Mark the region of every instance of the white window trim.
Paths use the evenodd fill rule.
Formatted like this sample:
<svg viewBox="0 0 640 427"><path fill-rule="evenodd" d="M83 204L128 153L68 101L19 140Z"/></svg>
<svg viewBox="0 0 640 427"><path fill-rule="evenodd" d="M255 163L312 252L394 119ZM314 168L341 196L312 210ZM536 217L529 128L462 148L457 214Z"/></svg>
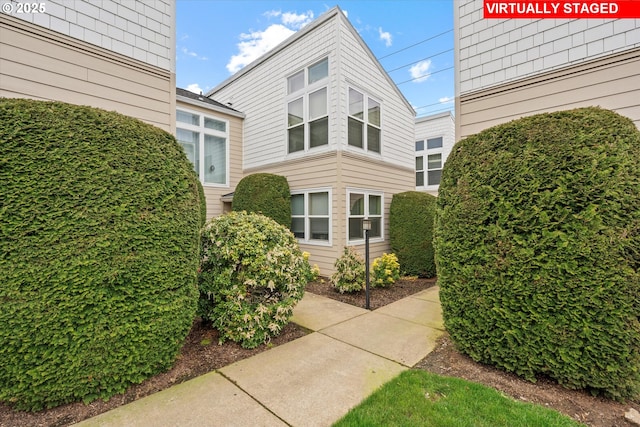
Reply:
<svg viewBox="0 0 640 427"><path fill-rule="evenodd" d="M204 178L205 175L204 166L205 161L201 159L198 173L198 177L203 186L208 187L230 188L229 182L230 170L230 139L229 120L221 117L186 108L179 106L175 110L195 115L200 117L199 126L176 121L176 129L182 129L199 133L199 158L204 159L204 135L207 134L225 139L225 161L226 165L225 184L213 183L205 183ZM218 131L213 129L205 128L204 125L205 117L225 123L225 132Z"/></svg>
<svg viewBox="0 0 640 427"><path fill-rule="evenodd" d="M294 72L287 75L284 79L285 93L287 93L284 103L285 115L284 119L285 139L285 145L284 149L286 157L294 157L303 155L309 152L315 152L328 149L330 144L328 138L327 143L316 147L310 147L310 123L309 112L310 108L309 95L323 88L326 88L327 96L326 115L314 118L313 121L326 117L328 122L328 130L330 134L332 120L329 113L330 94L329 79L331 71L331 62L327 56L310 63L302 68ZM289 153L289 141L288 108L289 103L299 98L303 98L303 121L302 125L304 128L304 149ZM309 68L321 62L326 59L328 62L328 76L311 84L308 83L309 73ZM290 94L288 92L288 79L301 71L304 71L304 87Z"/></svg>
<svg viewBox="0 0 640 427"><path fill-rule="evenodd" d="M352 85L348 85L346 98L347 126L346 132L347 136L346 141L346 149L352 151L360 153L366 153L373 156L382 157L384 149L383 144L383 136L384 112L383 103L379 97L373 96L366 91ZM363 123L363 149L349 144L348 125L348 120L350 117ZM364 106L363 119L359 119L349 114L349 90L353 90L363 95ZM368 150L368 125L378 128L380 132L380 152ZM380 126L370 124L368 115L369 113L368 102L371 99L379 104L380 112Z"/></svg>
<svg viewBox="0 0 640 427"><path fill-rule="evenodd" d="M304 202L305 212L304 216L305 226L305 236L310 236L310 225L308 207L309 194L314 193L319 193L324 192L328 193L328 226L329 234L328 241L319 240L304 238L306 239L296 238L299 243L308 245L323 246L331 247L333 238L332 232L333 230L333 222L332 207L333 204L332 187L319 187L321 188L316 188L297 190L291 191L291 195L304 195Z"/></svg>
<svg viewBox="0 0 640 427"><path fill-rule="evenodd" d="M444 157L445 135L433 135L425 138L416 138L414 142L423 141L424 149L419 151L415 151L415 157L423 156L423 167L422 172L424 172L424 182L428 184L428 171L441 170L444 168ZM434 154L441 154L441 167L438 169L428 169L428 155L432 155ZM427 140L437 138L442 138L442 146L437 148L429 149L427 147ZM439 184L416 186L416 189L425 190L436 190L439 188ZM418 172L417 168L414 172ZM415 182L415 175L414 180Z"/></svg>
<svg viewBox="0 0 640 427"><path fill-rule="evenodd" d="M377 196L381 196L381 223L380 225L381 233L380 237L370 237L370 243L377 243L385 241L385 210L384 191L368 189L354 188L346 188L346 242L347 246L361 245L365 243L365 238L350 240L349 237L350 202L350 196L352 193L365 195L365 214L364 218L368 218L368 213L369 195Z"/></svg>

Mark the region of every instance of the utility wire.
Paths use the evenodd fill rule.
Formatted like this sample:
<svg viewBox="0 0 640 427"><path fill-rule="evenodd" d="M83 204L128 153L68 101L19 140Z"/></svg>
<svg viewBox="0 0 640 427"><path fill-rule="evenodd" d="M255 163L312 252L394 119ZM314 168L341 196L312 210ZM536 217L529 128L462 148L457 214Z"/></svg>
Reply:
<svg viewBox="0 0 640 427"><path fill-rule="evenodd" d="M445 68L432 72L430 72L422 76L420 76L398 83L396 83L396 86L406 83L425 78L431 75L450 70L454 68L455 67L451 66L446 68Z"/></svg>
<svg viewBox="0 0 640 427"><path fill-rule="evenodd" d="M426 60L431 59L437 56L450 52L454 50L453 48L440 52L430 56L414 62L407 64L401 66L387 71L387 73L389 73L403 69L409 66L414 65L418 63Z"/></svg>
<svg viewBox="0 0 640 427"><path fill-rule="evenodd" d="M426 42L446 34L452 32L453 30L454 29L450 29L446 31L430 37L414 44L398 50L396 51L380 57L379 56L378 60L381 60L390 56L394 55L398 53L414 47L418 45Z"/></svg>

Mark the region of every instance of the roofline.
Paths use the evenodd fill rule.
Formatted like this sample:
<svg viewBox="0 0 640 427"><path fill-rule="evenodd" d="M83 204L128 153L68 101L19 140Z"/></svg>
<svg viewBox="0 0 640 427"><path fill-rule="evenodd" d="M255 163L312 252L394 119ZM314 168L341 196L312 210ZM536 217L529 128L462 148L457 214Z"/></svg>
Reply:
<svg viewBox="0 0 640 427"><path fill-rule="evenodd" d="M411 112L416 115L416 111L384 69L378 60L348 19L338 5L336 5L321 15L311 23L295 33L271 50L244 67L240 70L207 92L205 96L209 97L240 77L246 74L307 34L339 14L341 19L343 19L349 29L370 57L391 86L400 97Z"/></svg>
<svg viewBox="0 0 640 427"><path fill-rule="evenodd" d="M431 115L418 117L415 119L415 123L419 123L423 122L440 118L449 117L453 120L455 119L453 114L451 110L443 112L432 114Z"/></svg>
<svg viewBox="0 0 640 427"><path fill-rule="evenodd" d="M247 117L245 114L232 109L221 107L193 99L180 95L176 95L176 101L179 101L183 103L189 104L210 110L241 118L243 119Z"/></svg>

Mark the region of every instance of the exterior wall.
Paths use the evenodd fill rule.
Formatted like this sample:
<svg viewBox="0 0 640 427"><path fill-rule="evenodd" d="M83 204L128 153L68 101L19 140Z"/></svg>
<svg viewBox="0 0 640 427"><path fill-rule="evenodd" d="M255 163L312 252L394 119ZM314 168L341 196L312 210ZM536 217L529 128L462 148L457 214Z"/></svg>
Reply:
<svg viewBox="0 0 640 427"><path fill-rule="evenodd" d="M0 96L60 101L112 110L140 119L168 131L175 130L175 38L173 28L175 5L159 2L153 4L162 7L163 26L157 27L152 19L143 18L144 14L156 9L141 3L143 12L136 12L140 22L134 26L129 20L106 10L111 8L127 17L131 10L112 1L102 2L102 9L88 2L46 1L46 14L0 14ZM120 39L132 41L138 32L165 45L162 51L144 58L132 48L125 48L116 41ZM143 29L146 24L157 29L152 34ZM122 31L122 25L130 27L130 32ZM84 13L95 13L91 17Z"/></svg>
<svg viewBox="0 0 640 427"><path fill-rule="evenodd" d="M443 138L443 145L441 149L437 149L427 150L425 145L425 151L415 152L415 156L442 153L442 165L444 165L456 141L455 134L455 121L450 111L438 114L422 117L415 120L415 141L425 141L426 146L426 139L441 137ZM416 186L416 191L424 191L433 195L437 196L439 185L426 185L424 186ZM426 173L426 158L425 160L425 175Z"/></svg>
<svg viewBox="0 0 640 427"><path fill-rule="evenodd" d="M540 112L594 105L615 110L633 119L636 123L640 123L640 80L637 69L637 53L640 48L640 19L619 19L615 20L593 19L482 19L483 0L472 0L458 3L454 8L454 25L456 48L456 83L457 139L498 123Z"/></svg>
<svg viewBox="0 0 640 427"><path fill-rule="evenodd" d="M233 192L238 183L243 178L242 163L242 142L243 120L239 115L228 114L217 109L213 109L206 104L195 101L188 100L178 97L176 108L197 113L218 119L227 121L229 126L228 159L229 176L227 185L222 185L218 186L203 184L207 208L207 220L213 217L221 215L225 212L225 205L222 199L222 196Z"/></svg>

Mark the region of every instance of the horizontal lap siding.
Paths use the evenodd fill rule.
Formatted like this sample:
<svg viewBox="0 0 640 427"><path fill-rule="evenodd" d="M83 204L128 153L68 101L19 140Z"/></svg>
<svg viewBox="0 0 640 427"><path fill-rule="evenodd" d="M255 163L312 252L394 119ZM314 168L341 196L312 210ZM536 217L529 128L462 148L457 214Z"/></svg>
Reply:
<svg viewBox="0 0 640 427"><path fill-rule="evenodd" d="M626 54L601 59L576 67L502 86L460 97L461 113L459 114L460 126L459 138L471 135L491 126L532 114L590 106L598 106L615 111L632 119L640 129L640 49L635 49Z"/></svg>
<svg viewBox="0 0 640 427"><path fill-rule="evenodd" d="M91 106L117 112L140 119L168 131L174 128L173 100L174 79L170 71L151 66L27 23L12 21L5 17L0 18L0 96L52 100Z"/></svg>

